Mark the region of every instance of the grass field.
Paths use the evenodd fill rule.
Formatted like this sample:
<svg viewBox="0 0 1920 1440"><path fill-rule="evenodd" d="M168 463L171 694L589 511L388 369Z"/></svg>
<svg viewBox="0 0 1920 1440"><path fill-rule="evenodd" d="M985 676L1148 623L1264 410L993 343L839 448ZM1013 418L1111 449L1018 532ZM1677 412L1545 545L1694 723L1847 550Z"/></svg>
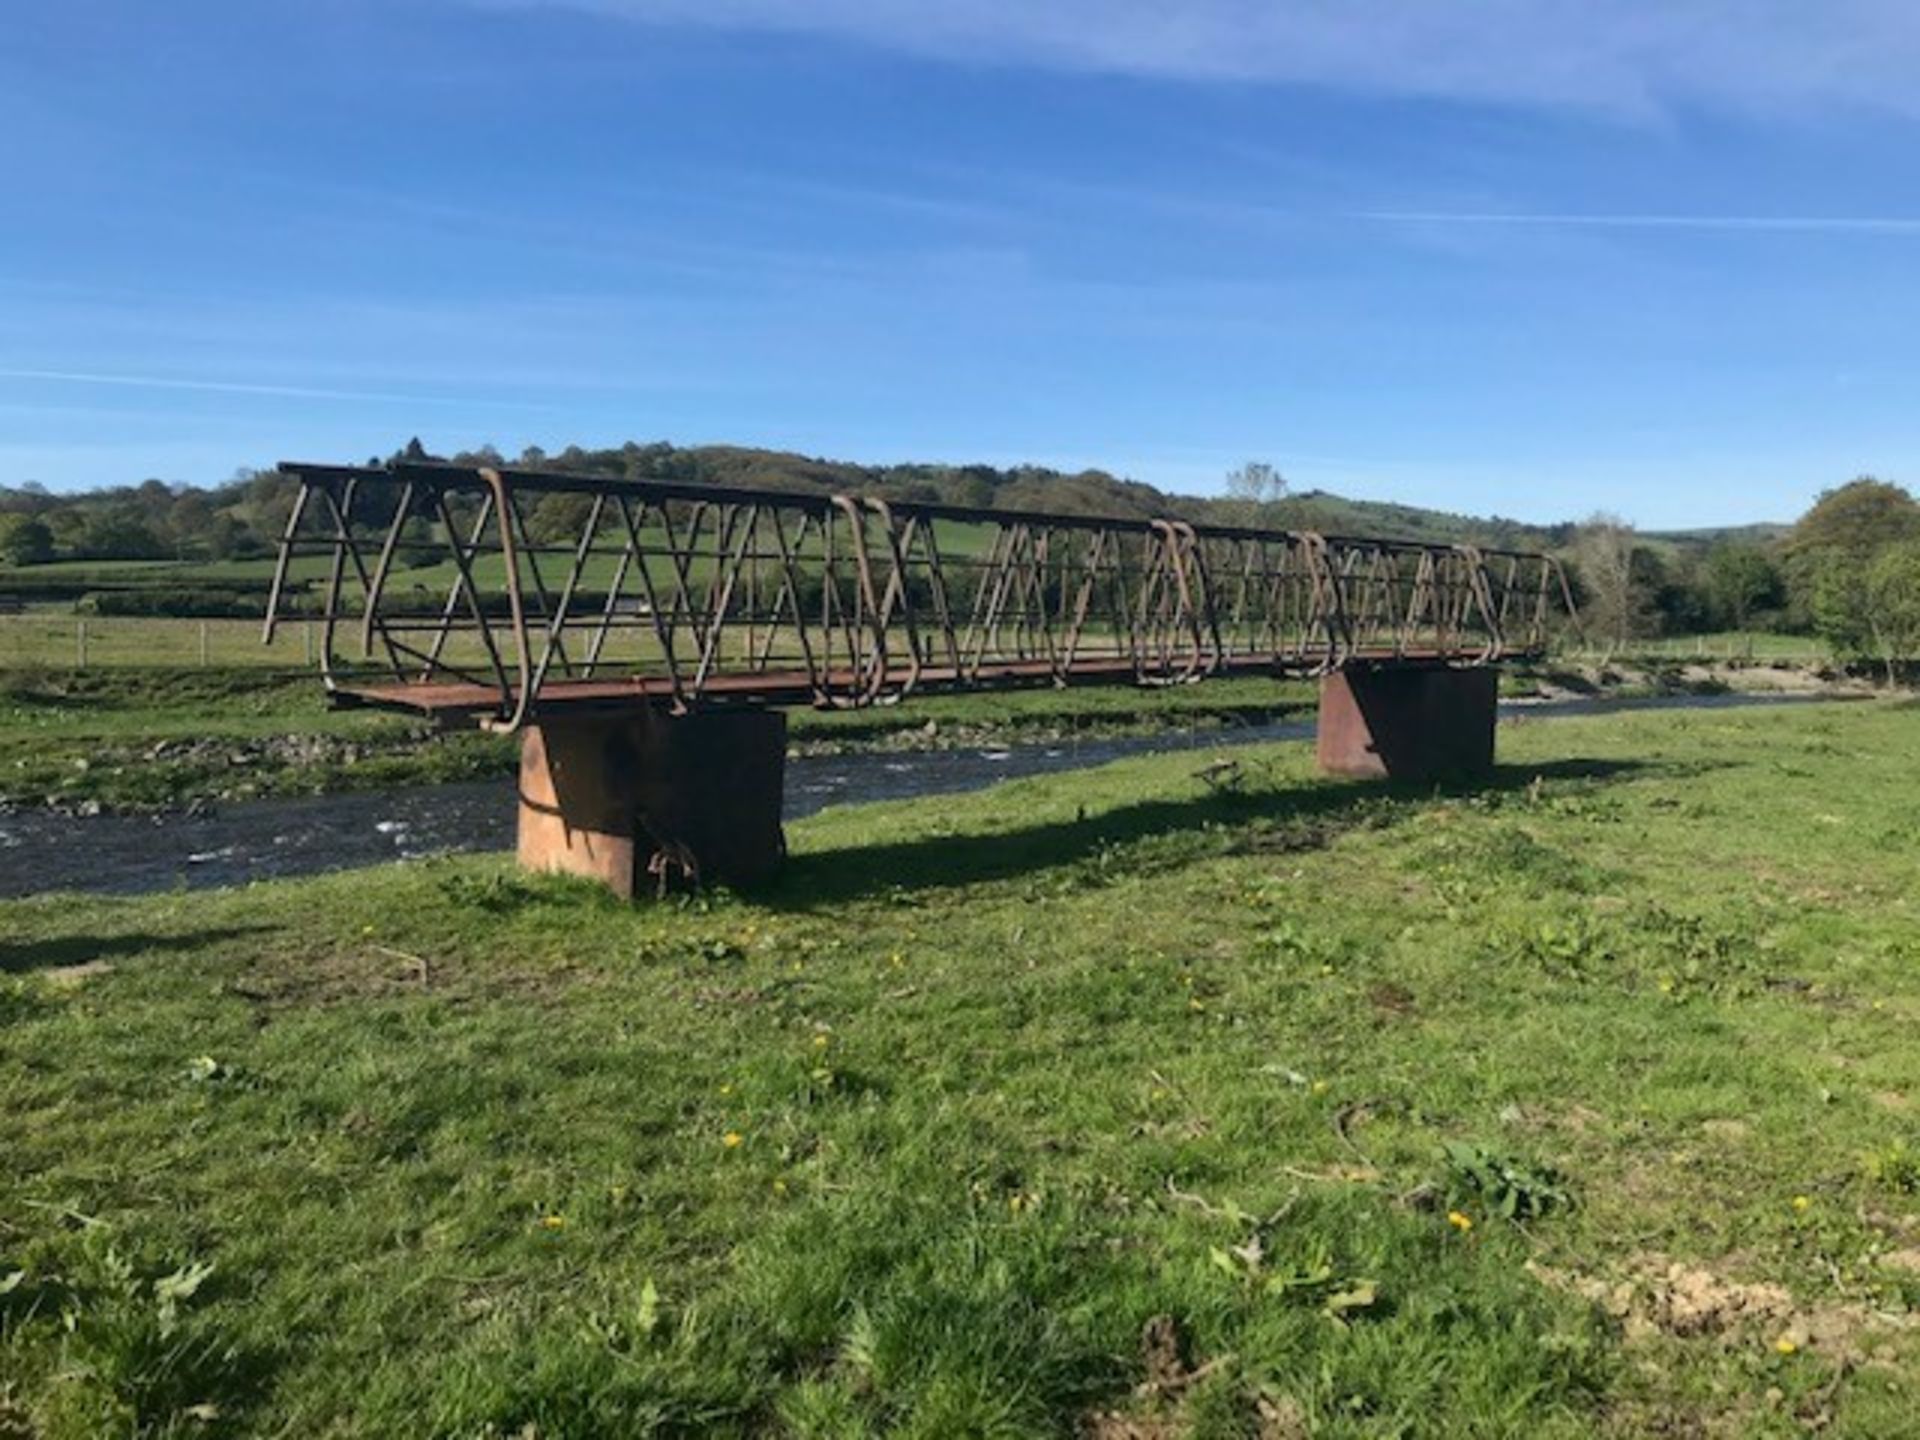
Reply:
<svg viewBox="0 0 1920 1440"><path fill-rule="evenodd" d="M87 667L257 667L275 669L312 667L321 649L321 625L296 619L281 624L272 645L262 644L262 626L257 620L81 616L62 606L35 606L15 614L0 614L0 670L33 666L68 668L78 665L83 652ZM1721 632L1710 634L1653 638L1634 642L1619 658L1672 661L1832 663L1832 653L1813 636ZM348 622L340 634L343 654L358 647L358 631ZM1602 652L1574 650L1567 658L1594 659Z"/></svg>
<svg viewBox="0 0 1920 1440"><path fill-rule="evenodd" d="M274 555L228 559L64 560L22 568L0 566L0 596L14 589L29 593L51 583L65 588L142 589L185 589L244 586L265 595L278 563ZM389 581L393 593L421 588L444 595L459 579L460 569L444 547L423 564L401 552ZM615 578L625 537L616 514L609 512L596 536L597 544L582 568L579 583L586 589L607 588ZM940 520L933 525L934 542L945 560L966 560L985 555L996 532L990 527ZM324 590L332 558L324 553L303 553L290 559L286 574L294 589ZM498 532L488 531L484 549L470 561L472 574L484 590L503 588L507 565L498 551ZM577 537L560 543L565 553L536 555L532 566L523 563L523 579L531 584L535 565L555 587L565 579ZM687 571L696 583L714 573L715 526L711 516L703 524ZM655 583L665 585L670 571L664 555L666 534L658 525L642 525L639 535L652 554ZM822 552L818 530L812 531L792 548L795 557L818 557ZM763 528L758 545L771 561L776 542L769 530ZM631 593L638 593L641 583L635 570L626 574ZM682 544L689 539L684 518L678 521ZM370 542L369 560L378 553L378 542Z"/></svg>
<svg viewBox="0 0 1920 1440"><path fill-rule="evenodd" d="M312 669L321 650L322 636L319 624L296 621L280 626L272 645L263 644L261 623L256 620L78 616L63 608L40 607L0 617L0 671L23 669L207 668Z"/></svg>
<svg viewBox="0 0 1920 1440"><path fill-rule="evenodd" d="M1830 665L1836 663L1831 648L1815 636L1759 632L1713 632L1698 634L1655 637L1631 641L1623 653L1628 658L1679 662L1696 661L1735 663L1746 661L1761 663L1791 662L1809 665ZM1568 652L1569 657L1588 658L1599 655L1598 651L1575 649Z"/></svg>
<svg viewBox="0 0 1920 1440"><path fill-rule="evenodd" d="M925 803L833 811L792 827L789 874L767 895L637 910L476 857L208 894L0 903L0 1434L577 1435L635 1434L1216 1436L1913 1434L1920 1377L1920 937L1920 708L1873 704L1524 723L1504 733L1501 777L1479 794L1418 794L1313 779L1304 746L1237 751L1238 773L1199 778L1196 757L1149 759Z"/></svg>

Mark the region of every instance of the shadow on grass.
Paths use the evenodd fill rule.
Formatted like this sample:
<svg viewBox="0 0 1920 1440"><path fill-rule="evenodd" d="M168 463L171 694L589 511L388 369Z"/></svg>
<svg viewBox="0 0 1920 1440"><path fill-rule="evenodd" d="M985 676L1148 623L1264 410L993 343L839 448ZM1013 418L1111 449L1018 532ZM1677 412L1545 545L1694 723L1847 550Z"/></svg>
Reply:
<svg viewBox="0 0 1920 1440"><path fill-rule="evenodd" d="M926 836L894 843L856 845L792 856L778 880L754 898L780 909L814 909L878 894L957 887L1070 865L1134 843L1186 835L1199 842L1209 832L1219 837L1211 850L1194 849L1178 857L1317 849L1353 829L1392 823L1412 813L1420 802L1526 790L1537 781L1612 781L1661 775L1677 778L1709 768L1700 764L1601 759L1567 759L1539 764L1497 766L1492 777L1452 784L1328 781L1272 790L1219 789L1186 799L1151 800L1080 818L994 833Z"/></svg>
<svg viewBox="0 0 1920 1440"><path fill-rule="evenodd" d="M73 967L140 953L193 951L218 942L266 932L274 927L257 925L216 928L163 936L140 932L110 936L73 934L26 942L0 941L0 974L17 974L34 970Z"/></svg>

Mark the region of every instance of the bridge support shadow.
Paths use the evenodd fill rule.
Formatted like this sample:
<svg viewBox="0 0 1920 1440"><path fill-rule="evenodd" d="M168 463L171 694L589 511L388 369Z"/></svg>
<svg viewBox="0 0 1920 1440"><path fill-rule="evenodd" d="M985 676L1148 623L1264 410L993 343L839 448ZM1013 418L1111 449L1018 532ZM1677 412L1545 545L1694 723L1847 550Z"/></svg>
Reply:
<svg viewBox="0 0 1920 1440"><path fill-rule="evenodd" d="M39 970L56 970L116 961L130 956L198 951L206 946L270 931L273 926L257 924L215 927L172 934L141 932L107 935L72 933L25 941L0 940L0 975L21 974Z"/></svg>
<svg viewBox="0 0 1920 1440"><path fill-rule="evenodd" d="M1567 759L1540 764L1496 766L1492 774L1466 784L1416 784L1390 781L1324 782L1242 790L1222 788L1188 798L1147 800L1074 819L983 833L917 836L895 842L861 843L792 855L779 878L754 897L781 910L816 909L882 894L924 892L1008 879L1069 865L1111 849L1153 837L1220 832L1218 848L1191 856L1317 849L1356 828L1389 825L1414 813L1419 803L1525 790L1538 782L1603 784L1652 776L1698 773L1700 765L1625 759Z"/></svg>

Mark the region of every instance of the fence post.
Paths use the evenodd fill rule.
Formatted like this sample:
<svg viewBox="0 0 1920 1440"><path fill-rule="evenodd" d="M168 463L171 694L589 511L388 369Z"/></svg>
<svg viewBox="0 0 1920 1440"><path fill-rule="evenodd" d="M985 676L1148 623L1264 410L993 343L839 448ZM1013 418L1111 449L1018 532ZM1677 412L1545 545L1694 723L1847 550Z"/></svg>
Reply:
<svg viewBox="0 0 1920 1440"><path fill-rule="evenodd" d="M309 669L314 665L314 651L312 627L312 622L308 620L302 622L302 628L305 658L305 664Z"/></svg>
<svg viewBox="0 0 1920 1440"><path fill-rule="evenodd" d="M87 627L85 618L77 620L76 637L76 646L77 670L85 671L87 664Z"/></svg>
<svg viewBox="0 0 1920 1440"><path fill-rule="evenodd" d="M207 622L203 619L199 624L199 663L203 669L209 665L209 635Z"/></svg>

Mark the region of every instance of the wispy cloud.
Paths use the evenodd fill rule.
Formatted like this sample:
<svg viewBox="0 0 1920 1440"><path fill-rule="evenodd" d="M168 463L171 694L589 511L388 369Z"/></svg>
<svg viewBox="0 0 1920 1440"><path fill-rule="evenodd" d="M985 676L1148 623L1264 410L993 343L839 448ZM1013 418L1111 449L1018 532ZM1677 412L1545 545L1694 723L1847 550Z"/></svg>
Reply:
<svg viewBox="0 0 1920 1440"><path fill-rule="evenodd" d="M1387 95L1575 107L1641 114L1697 103L1752 109L1862 105L1920 115L1920 9L1909 0L1339 0L1046 0L473 0L491 6L562 5L648 23L824 36L938 58L1177 78L1281 82Z"/></svg>
<svg viewBox="0 0 1920 1440"><path fill-rule="evenodd" d="M1350 217L1361 220L1425 226L1430 225L1601 228L1626 229L1889 234L1920 236L1920 217L1874 216L1787 216L1683 214L1485 212L1440 211L1362 211Z"/></svg>
<svg viewBox="0 0 1920 1440"><path fill-rule="evenodd" d="M95 386L125 387L267 397L420 405L471 405L471 399L376 391L361 391L308 386L265 384L205 379L187 379L168 376L18 368L0 368L0 379L8 379Z"/></svg>

